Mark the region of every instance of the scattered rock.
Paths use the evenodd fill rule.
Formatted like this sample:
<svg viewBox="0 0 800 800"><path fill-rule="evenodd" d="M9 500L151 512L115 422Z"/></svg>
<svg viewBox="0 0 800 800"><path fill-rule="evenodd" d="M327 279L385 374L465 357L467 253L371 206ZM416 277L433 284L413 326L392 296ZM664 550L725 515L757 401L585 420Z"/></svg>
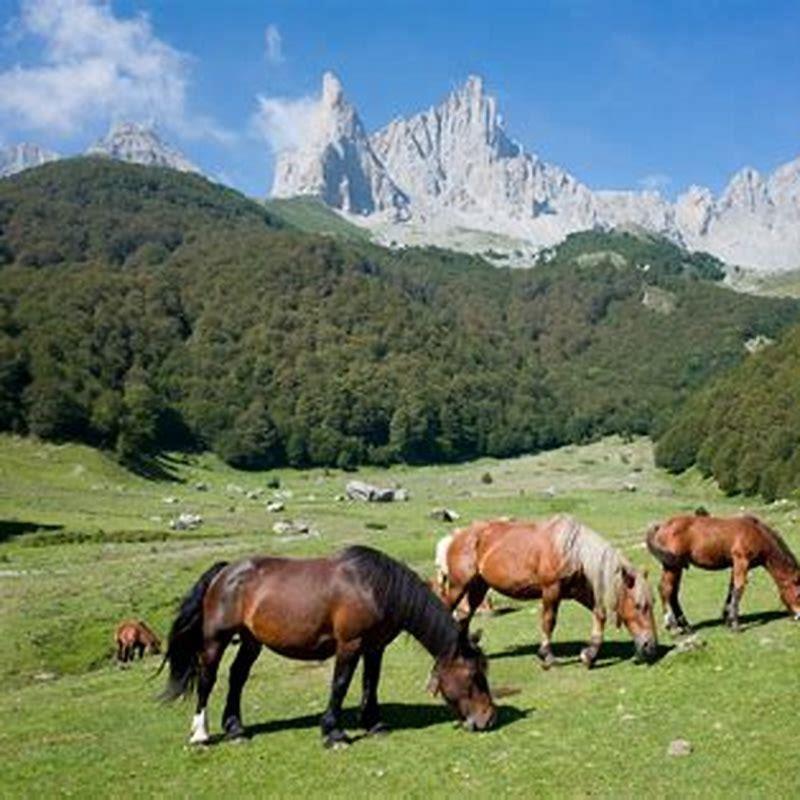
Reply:
<svg viewBox="0 0 800 800"><path fill-rule="evenodd" d="M229 493L244 494L244 490L241 486L234 484L228 484L226 487L226 491Z"/></svg>
<svg viewBox="0 0 800 800"><path fill-rule="evenodd" d="M280 536L319 536L319 532L308 522L300 520L282 520L275 523L272 528L273 533Z"/></svg>
<svg viewBox="0 0 800 800"><path fill-rule="evenodd" d="M409 499L407 491L401 488L385 488L379 487L359 481L349 481L346 486L346 494L349 499L358 501L369 502L382 502L405 501Z"/></svg>
<svg viewBox="0 0 800 800"><path fill-rule="evenodd" d="M202 482L197 482L194 486L195 490L200 492L204 492L208 491L209 487L207 483L200 481Z"/></svg>
<svg viewBox="0 0 800 800"><path fill-rule="evenodd" d="M346 500L347 499L345 495L344 494L340 494L335 496L335 498L334 498L336 502L342 502Z"/></svg>
<svg viewBox="0 0 800 800"><path fill-rule="evenodd" d="M189 513L181 513L179 517L170 521L170 529L178 531L185 530L192 530L202 525L203 519L200 515Z"/></svg>
<svg viewBox="0 0 800 800"><path fill-rule="evenodd" d="M177 497L171 496L169 497L165 497L162 501L166 504L177 504L179 501Z"/></svg>
<svg viewBox="0 0 800 800"><path fill-rule="evenodd" d="M453 522L458 520L461 516L455 511L444 507L431 510L429 516L433 519L445 522Z"/></svg>
<svg viewBox="0 0 800 800"><path fill-rule="evenodd" d="M628 492L636 492L638 487L635 483L631 482L625 482L622 486L622 490Z"/></svg>
<svg viewBox="0 0 800 800"><path fill-rule="evenodd" d="M266 503L266 511L273 513L277 513L283 511L285 507L283 502L279 500L274 500Z"/></svg>
<svg viewBox="0 0 800 800"><path fill-rule="evenodd" d="M546 498L553 498L558 494L554 486L549 486L551 487L546 488L542 493Z"/></svg>
<svg viewBox="0 0 800 800"><path fill-rule="evenodd" d="M43 682L55 680L58 677L56 673L44 671L33 674L33 679L36 681Z"/></svg>
<svg viewBox="0 0 800 800"><path fill-rule="evenodd" d="M681 640L669 651L669 655L673 655L691 652L700 650L706 647L706 641L702 639L696 634L692 634Z"/></svg>
<svg viewBox="0 0 800 800"><path fill-rule="evenodd" d="M266 483L266 487L269 489L280 489L280 478L274 477L269 479Z"/></svg>
<svg viewBox="0 0 800 800"><path fill-rule="evenodd" d="M691 743L687 740L678 738L669 743L667 751L667 755L673 757L682 757L690 755L693 749Z"/></svg>

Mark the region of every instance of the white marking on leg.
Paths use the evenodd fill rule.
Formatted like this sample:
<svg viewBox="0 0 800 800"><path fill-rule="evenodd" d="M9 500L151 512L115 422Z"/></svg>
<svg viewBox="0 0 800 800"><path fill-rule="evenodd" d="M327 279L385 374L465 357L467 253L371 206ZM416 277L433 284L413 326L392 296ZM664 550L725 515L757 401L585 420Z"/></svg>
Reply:
<svg viewBox="0 0 800 800"><path fill-rule="evenodd" d="M207 721L207 710L204 708L193 717L189 740L191 744L200 744L207 743L210 737L209 736Z"/></svg>

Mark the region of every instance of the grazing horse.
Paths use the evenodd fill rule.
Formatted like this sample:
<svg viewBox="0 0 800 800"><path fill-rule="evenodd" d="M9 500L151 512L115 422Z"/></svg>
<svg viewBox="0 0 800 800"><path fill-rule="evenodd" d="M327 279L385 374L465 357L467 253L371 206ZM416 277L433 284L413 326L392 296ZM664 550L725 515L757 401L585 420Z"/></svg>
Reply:
<svg viewBox="0 0 800 800"><path fill-rule="evenodd" d="M777 584L781 599L795 618L800 620L800 569L797 560L779 534L753 515L746 515L727 518L696 514L677 516L649 528L646 538L647 547L663 568L660 584L660 591L665 617L665 625L669 631L685 633L691 629L679 602L679 591L683 570L693 565L710 570L732 569L727 596L723 606L722 620L734 630L739 630L739 605L746 586L748 572L752 567L764 566Z"/></svg>
<svg viewBox="0 0 800 800"><path fill-rule="evenodd" d="M618 626L624 623L634 639L637 660L652 660L658 651L651 592L645 574L641 574L622 555L600 536L569 516L558 516L542 521L500 521L478 522L455 533L446 553L447 575L447 605L453 610L466 595L471 610L463 622L466 626L489 588L516 599L542 599L542 640L538 653L546 669L556 662L550 645L561 599L576 599L593 613L593 622L590 642L579 657L588 668L592 666L600 651L607 614L614 612Z"/></svg>
<svg viewBox="0 0 800 800"><path fill-rule="evenodd" d="M441 695L469 730L483 730L495 723L496 711L486 679L486 661L475 640L470 640L420 578L406 566L369 547L354 546L328 558L304 559L256 557L230 564L220 562L204 573L185 597L171 629L166 659L171 672L164 696L169 700L188 693L197 682L197 704L190 735L191 743L203 743L209 740L206 706L224 650L236 633L242 641L230 672L229 690L222 718L223 731L232 738L244 735L240 706L242 688L263 644L284 657L305 660L335 659L329 703L320 723L325 746L351 742L340 726L341 708L360 657L364 661L361 723L370 733L385 730L380 720L377 691L384 649L402 630L413 634L435 659L428 689Z"/></svg>
<svg viewBox="0 0 800 800"><path fill-rule="evenodd" d="M128 620L122 622L118 625L115 633L116 655L118 661L125 663L132 661L137 653L140 659L144 656L145 650L153 654L159 654L161 643L159 638L143 620Z"/></svg>

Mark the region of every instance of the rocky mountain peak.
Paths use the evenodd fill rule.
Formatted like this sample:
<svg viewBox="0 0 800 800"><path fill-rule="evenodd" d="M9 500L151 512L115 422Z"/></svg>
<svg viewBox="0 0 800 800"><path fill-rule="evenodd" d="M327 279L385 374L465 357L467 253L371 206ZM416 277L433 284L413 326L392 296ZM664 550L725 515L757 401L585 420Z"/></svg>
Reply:
<svg viewBox="0 0 800 800"><path fill-rule="evenodd" d="M31 143L18 143L0 149L0 178L4 178L30 168L36 167L48 162L61 158L58 154Z"/></svg>
<svg viewBox="0 0 800 800"><path fill-rule="evenodd" d="M152 126L134 122L121 122L111 126L108 134L100 139L86 151L86 155L104 156L131 163L172 168L180 171L200 173L200 170L181 153L164 142Z"/></svg>

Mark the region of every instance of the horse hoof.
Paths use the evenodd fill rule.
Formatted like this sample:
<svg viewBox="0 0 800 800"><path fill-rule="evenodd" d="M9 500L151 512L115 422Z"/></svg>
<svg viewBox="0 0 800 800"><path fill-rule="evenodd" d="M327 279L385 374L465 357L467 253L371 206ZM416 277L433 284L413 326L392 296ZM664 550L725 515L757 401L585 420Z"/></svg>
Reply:
<svg viewBox="0 0 800 800"><path fill-rule="evenodd" d="M591 669L594 663L594 659L591 654L587 649L583 649L580 654L580 659L581 661L587 669Z"/></svg>
<svg viewBox="0 0 800 800"><path fill-rule="evenodd" d="M548 670L556 665L556 659L552 655L540 659L541 668L544 670Z"/></svg>
<svg viewBox="0 0 800 800"><path fill-rule="evenodd" d="M391 729L386 723L382 722L377 722L367 729L367 735L370 736L388 735Z"/></svg>
<svg viewBox="0 0 800 800"><path fill-rule="evenodd" d="M333 731L326 736L323 743L326 749L342 749L349 746L353 741L344 731L340 731Z"/></svg>
<svg viewBox="0 0 800 800"><path fill-rule="evenodd" d="M238 720L228 721L223 727L225 739L230 741L241 740L247 738L246 730Z"/></svg>
<svg viewBox="0 0 800 800"><path fill-rule="evenodd" d="M206 734L199 733L195 733L190 736L189 740L189 744L195 746L199 746L206 745L210 742L210 737Z"/></svg>

